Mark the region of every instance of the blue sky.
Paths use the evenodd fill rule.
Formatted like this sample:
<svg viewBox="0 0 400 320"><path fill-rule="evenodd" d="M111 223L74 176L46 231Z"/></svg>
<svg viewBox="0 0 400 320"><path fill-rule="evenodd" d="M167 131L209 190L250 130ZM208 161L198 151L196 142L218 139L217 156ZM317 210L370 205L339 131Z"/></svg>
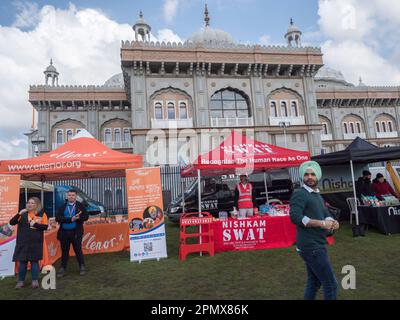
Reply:
<svg viewBox="0 0 400 320"><path fill-rule="evenodd" d="M208 0L212 27L222 29L228 32L239 42L259 43L262 36L269 35L271 43L283 43L283 36L289 24L289 20L292 16L296 24L304 31L316 31L318 27L318 0L283 0L279 1L273 0ZM78 9L93 8L101 10L107 17L120 23L133 24L139 11L143 10L146 19L151 25L154 31L164 28L170 28L181 37L186 38L203 26L203 14L206 1L202 0L180 0L175 18L170 22L166 21L164 14L164 6L165 0L119 0L115 1L105 0L74 0L70 1L52 0L37 0L32 2L36 3L39 8L45 5L52 5L61 9L67 9L69 3L73 3ZM18 4L22 2L17 0L1 0L0 5L0 25L7 26L13 23L17 14Z"/></svg>
<svg viewBox="0 0 400 320"><path fill-rule="evenodd" d="M0 0L0 154L2 158L21 158L27 156L27 141L23 134L29 130L32 120L32 108L28 100L29 85L44 83L43 70L48 66L51 57L60 74L60 85L102 84L113 75L121 72L120 52L121 40L134 40L132 25L137 20L139 11L143 10L145 18L151 26L153 38L162 41L182 41L204 26L204 10L205 0L55 0ZM356 85L360 76L367 86L400 86L400 45L398 33L400 29L400 0L207 0L211 21L211 27L229 32L237 42L249 44L285 45L284 35L289 25L290 17L303 32L302 44L321 47L325 65L342 72L346 80Z"/></svg>

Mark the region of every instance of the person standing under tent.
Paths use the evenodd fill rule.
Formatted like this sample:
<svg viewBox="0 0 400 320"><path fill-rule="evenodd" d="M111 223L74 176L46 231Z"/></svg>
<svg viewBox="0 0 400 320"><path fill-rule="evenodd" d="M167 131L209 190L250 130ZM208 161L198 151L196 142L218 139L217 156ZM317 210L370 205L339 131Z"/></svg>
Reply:
<svg viewBox="0 0 400 320"><path fill-rule="evenodd" d="M292 222L296 225L297 233L296 237L297 251L305 263L308 277L304 295L304 300L315 300L318 291L322 284L325 300L336 300L338 286L337 281L332 268L328 259L326 246L327 242L326 237L329 231L337 230L339 227L339 223L331 217L317 186L322 176L322 172L318 163L313 161L309 161L302 164L299 170L304 186L294 192L290 200L290 217Z"/></svg>
<svg viewBox="0 0 400 320"><path fill-rule="evenodd" d="M9 223L12 226L18 225L16 245L13 257L13 261L19 263L18 270L18 281L15 287L17 289L22 289L25 285L25 278L27 273L28 263L30 263L30 269L32 277L32 288L35 289L39 288L39 261L43 259L43 253L44 231L48 229L48 219L42 208L42 205L40 199L36 197L31 197L26 204L26 209L22 210L11 219Z"/></svg>
<svg viewBox="0 0 400 320"><path fill-rule="evenodd" d="M364 170L361 177L357 180L355 187L356 187L356 193L357 197L361 202L362 204L362 196L375 196L375 193L372 185L371 178L371 172L367 170Z"/></svg>
<svg viewBox="0 0 400 320"><path fill-rule="evenodd" d="M63 277L66 270L69 257L70 246L72 244L80 269L80 275L85 275L85 270L84 257L82 249L82 239L84 231L83 225L85 221L87 221L89 217L83 204L77 201L77 190L70 190L67 194L67 201L59 210L56 216L56 220L60 225L59 232L58 230L57 238L60 242L62 251L61 266L57 274L58 277Z"/></svg>
<svg viewBox="0 0 400 320"><path fill-rule="evenodd" d="M254 216L255 209L257 206L255 191L253 186L248 180L248 176L245 174L240 174L240 182L236 185L235 192L234 202L235 206L234 210L235 212L237 207L239 210L238 218L242 218L250 217Z"/></svg>

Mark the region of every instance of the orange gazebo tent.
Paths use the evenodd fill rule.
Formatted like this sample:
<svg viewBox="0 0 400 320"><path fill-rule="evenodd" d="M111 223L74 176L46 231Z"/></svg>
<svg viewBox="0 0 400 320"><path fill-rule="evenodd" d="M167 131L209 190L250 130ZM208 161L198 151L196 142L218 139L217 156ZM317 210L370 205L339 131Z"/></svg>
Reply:
<svg viewBox="0 0 400 320"><path fill-rule="evenodd" d="M75 136L74 138L57 149L43 155L32 158L17 160L6 160L0 161L0 174L10 174L21 175L21 179L32 181L45 181L88 178L115 177L124 177L126 169L138 168L143 166L142 155L129 154L116 151L109 148L84 131Z"/></svg>

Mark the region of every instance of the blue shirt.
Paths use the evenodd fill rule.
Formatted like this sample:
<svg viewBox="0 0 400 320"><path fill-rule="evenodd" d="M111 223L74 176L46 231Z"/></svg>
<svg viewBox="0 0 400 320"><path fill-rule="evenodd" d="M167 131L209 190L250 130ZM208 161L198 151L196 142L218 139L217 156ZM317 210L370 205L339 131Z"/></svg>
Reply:
<svg viewBox="0 0 400 320"><path fill-rule="evenodd" d="M76 215L76 204L73 204L67 203L67 205L64 211L64 217L72 218L72 217ZM72 230L76 228L76 222L73 222L69 223L64 223L62 224L62 228L65 230Z"/></svg>

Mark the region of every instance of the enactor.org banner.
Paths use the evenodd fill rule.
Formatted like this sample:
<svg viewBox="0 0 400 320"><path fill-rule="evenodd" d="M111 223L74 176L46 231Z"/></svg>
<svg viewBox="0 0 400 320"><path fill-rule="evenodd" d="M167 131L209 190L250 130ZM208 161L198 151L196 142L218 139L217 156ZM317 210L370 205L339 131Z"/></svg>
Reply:
<svg viewBox="0 0 400 320"><path fill-rule="evenodd" d="M161 181L160 168L142 168L126 170L126 179L127 189L130 241L130 249L131 261L139 261L153 259L167 258L165 224L163 210L163 202Z"/></svg>
<svg viewBox="0 0 400 320"><path fill-rule="evenodd" d="M12 176L0 175L0 277L13 276L15 268L15 263L11 261L14 253L16 241L16 228L9 225L9 221L18 211L19 206L20 184L20 176Z"/></svg>

